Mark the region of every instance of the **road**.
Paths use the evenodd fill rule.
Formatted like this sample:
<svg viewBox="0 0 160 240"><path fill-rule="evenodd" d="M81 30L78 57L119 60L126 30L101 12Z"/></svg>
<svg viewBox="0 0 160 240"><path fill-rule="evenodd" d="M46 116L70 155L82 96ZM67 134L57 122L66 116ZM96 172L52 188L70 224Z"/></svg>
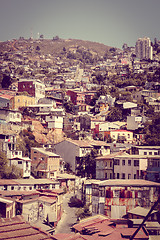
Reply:
<svg viewBox="0 0 160 240"><path fill-rule="evenodd" d="M63 213L61 219L58 223L56 229L55 227L55 231L54 234L59 233L71 233L71 229L70 229L75 222L76 224L77 217L75 215L76 210L77 212L77 208L71 207L69 207L68 203L72 195L73 197L74 193L68 193L64 195L63 202Z"/></svg>

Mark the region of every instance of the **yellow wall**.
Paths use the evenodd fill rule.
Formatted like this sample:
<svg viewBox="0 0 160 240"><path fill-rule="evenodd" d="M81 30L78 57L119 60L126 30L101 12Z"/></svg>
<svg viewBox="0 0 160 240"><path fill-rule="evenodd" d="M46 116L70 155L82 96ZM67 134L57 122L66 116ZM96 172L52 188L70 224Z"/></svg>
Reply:
<svg viewBox="0 0 160 240"><path fill-rule="evenodd" d="M35 103L35 98L30 96L21 95L18 95L14 96L11 100L11 109L16 109L16 110L20 107L26 107L24 106L34 105Z"/></svg>

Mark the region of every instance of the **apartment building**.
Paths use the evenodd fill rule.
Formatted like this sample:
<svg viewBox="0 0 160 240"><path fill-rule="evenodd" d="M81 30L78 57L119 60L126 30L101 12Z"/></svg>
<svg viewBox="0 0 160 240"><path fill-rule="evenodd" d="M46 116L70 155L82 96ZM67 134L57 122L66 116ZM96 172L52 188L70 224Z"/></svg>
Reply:
<svg viewBox="0 0 160 240"><path fill-rule="evenodd" d="M136 54L137 58L142 59L151 59L152 61L153 55L153 50L151 45L151 41L150 38L144 37L146 38L139 38L136 43Z"/></svg>

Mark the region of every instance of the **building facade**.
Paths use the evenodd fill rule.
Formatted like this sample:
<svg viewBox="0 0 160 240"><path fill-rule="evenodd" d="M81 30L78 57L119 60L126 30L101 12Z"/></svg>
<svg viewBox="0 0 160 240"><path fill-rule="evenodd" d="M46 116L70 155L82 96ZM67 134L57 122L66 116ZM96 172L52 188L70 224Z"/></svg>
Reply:
<svg viewBox="0 0 160 240"><path fill-rule="evenodd" d="M144 37L146 38L139 38L136 43L136 54L137 58L142 59L151 59L152 61L153 56L153 52L151 44L151 42L150 38Z"/></svg>

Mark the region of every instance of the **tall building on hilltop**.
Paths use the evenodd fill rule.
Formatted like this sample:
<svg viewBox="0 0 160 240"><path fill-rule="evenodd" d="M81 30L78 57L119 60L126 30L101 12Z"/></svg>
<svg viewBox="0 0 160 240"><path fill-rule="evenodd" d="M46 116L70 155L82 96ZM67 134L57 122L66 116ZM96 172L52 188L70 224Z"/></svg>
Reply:
<svg viewBox="0 0 160 240"><path fill-rule="evenodd" d="M152 61L153 55L153 50L151 45L151 41L150 38L144 37L146 38L139 38L136 43L136 54L137 58L142 59L151 59Z"/></svg>

